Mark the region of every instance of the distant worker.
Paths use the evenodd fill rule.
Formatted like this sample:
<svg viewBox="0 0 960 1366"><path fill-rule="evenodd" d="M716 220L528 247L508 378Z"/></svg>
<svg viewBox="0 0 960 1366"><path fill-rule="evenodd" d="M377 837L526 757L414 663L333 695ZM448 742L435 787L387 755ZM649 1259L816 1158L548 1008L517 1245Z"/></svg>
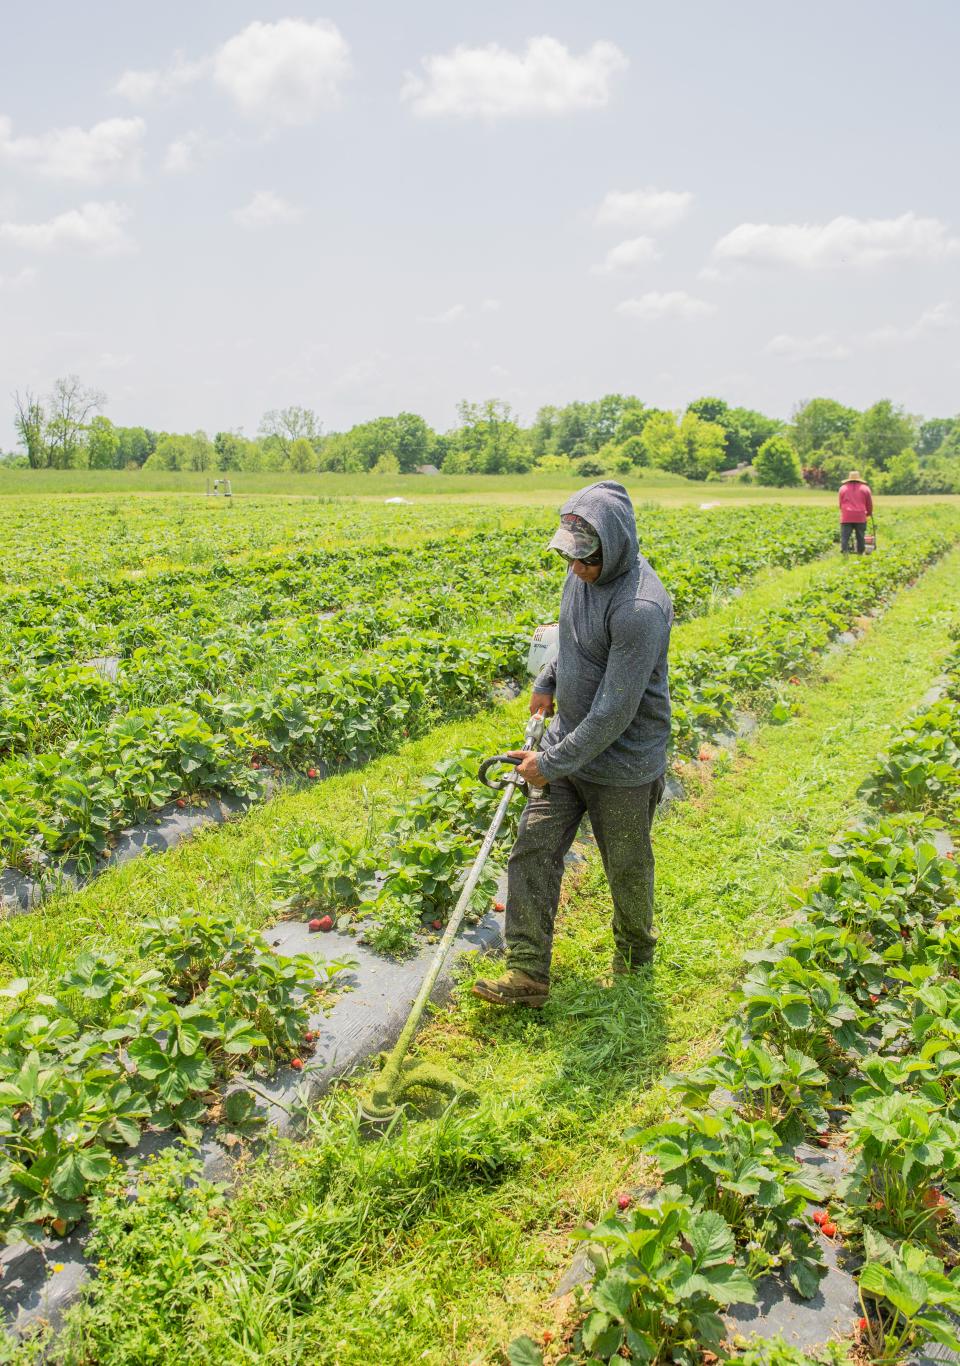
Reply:
<svg viewBox="0 0 960 1366"><path fill-rule="evenodd" d="M856 554L863 555L865 551L867 518L873 514L872 494L869 487L862 479L858 471L852 470L839 490L839 503L841 518L841 552L845 554L850 553L851 532L855 535Z"/></svg>
<svg viewBox="0 0 960 1366"><path fill-rule="evenodd" d="M556 715L539 752L513 751L519 774L529 785L529 795L509 861L506 918L507 972L498 979L479 979L472 990L487 1002L541 1007L548 997L552 944L566 855L587 812L600 852L613 900L614 974L628 973L649 964L653 958L654 869L650 827L663 792L671 718L667 658L673 614L671 599L650 564L639 552L634 512L628 493L621 484L605 480L579 491L562 507L560 527L548 545L568 563L560 607L558 655L534 681L529 711Z"/></svg>

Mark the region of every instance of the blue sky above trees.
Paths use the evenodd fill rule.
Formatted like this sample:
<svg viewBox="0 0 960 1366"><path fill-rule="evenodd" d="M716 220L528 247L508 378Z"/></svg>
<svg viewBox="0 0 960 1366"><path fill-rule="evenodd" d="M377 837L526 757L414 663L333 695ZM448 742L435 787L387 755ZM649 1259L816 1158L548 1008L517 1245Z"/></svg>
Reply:
<svg viewBox="0 0 960 1366"><path fill-rule="evenodd" d="M0 53L0 369L6 386L44 389L67 371L108 392L111 419L169 430L255 428L263 410L296 402L314 408L328 430L401 409L420 411L439 429L453 424L457 399L503 396L529 421L539 405L620 390L669 407L708 392L785 417L799 399L823 392L862 408L883 394L929 416L960 409L960 203L954 167L960 10L949 0L912 6L864 0L785 7L759 3L492 3L470 6L415 1L297 6L236 0L148 7L103 0L92 7L40 2L17 11L17 38ZM12 413L0 410L0 445L13 445Z"/></svg>

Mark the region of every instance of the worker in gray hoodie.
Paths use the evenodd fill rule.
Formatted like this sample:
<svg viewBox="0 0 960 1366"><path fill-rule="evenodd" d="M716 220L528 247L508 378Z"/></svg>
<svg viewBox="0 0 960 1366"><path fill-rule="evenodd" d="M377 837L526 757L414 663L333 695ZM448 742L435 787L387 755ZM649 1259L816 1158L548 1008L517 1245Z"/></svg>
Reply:
<svg viewBox="0 0 960 1366"><path fill-rule="evenodd" d="M589 815L613 898L614 974L632 971L650 962L653 954L654 859L649 831L663 791L671 718L667 658L673 614L671 599L648 561L639 553L635 517L628 493L618 482L602 481L577 492L562 508L560 528L549 543L569 564L560 606L558 656L534 681L530 710L555 715L539 752L512 751L530 791L509 863L506 914L507 973L499 978L476 981L473 991L487 1002L541 1007L548 996L553 933L566 854L573 843L584 813Z"/></svg>

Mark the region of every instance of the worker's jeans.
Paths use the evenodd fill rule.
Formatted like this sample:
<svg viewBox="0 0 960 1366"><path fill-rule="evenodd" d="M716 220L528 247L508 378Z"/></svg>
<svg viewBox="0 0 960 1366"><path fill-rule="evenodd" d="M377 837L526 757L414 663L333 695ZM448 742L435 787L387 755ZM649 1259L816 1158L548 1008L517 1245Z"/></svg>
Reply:
<svg viewBox="0 0 960 1366"><path fill-rule="evenodd" d="M613 898L613 936L619 955L630 968L650 961L653 955L654 857L650 835L653 818L664 789L663 776L650 783L636 787L605 786L570 777L550 781L548 793L532 786L509 861L505 932L508 966L544 981L549 980L553 934L566 855L574 840L585 811L589 816Z"/></svg>
<svg viewBox="0 0 960 1366"><path fill-rule="evenodd" d="M841 553L850 553L850 545L851 533L855 533L856 552L859 556L865 553L865 544L866 522L851 522L841 523Z"/></svg>

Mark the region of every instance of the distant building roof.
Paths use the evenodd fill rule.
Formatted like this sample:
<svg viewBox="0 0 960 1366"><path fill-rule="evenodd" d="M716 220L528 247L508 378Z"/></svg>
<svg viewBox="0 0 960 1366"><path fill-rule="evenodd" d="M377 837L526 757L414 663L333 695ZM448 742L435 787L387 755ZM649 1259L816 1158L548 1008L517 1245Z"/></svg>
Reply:
<svg viewBox="0 0 960 1366"><path fill-rule="evenodd" d="M432 464L425 464L416 468L416 473L426 475L440 475L440 469L436 466Z"/></svg>

